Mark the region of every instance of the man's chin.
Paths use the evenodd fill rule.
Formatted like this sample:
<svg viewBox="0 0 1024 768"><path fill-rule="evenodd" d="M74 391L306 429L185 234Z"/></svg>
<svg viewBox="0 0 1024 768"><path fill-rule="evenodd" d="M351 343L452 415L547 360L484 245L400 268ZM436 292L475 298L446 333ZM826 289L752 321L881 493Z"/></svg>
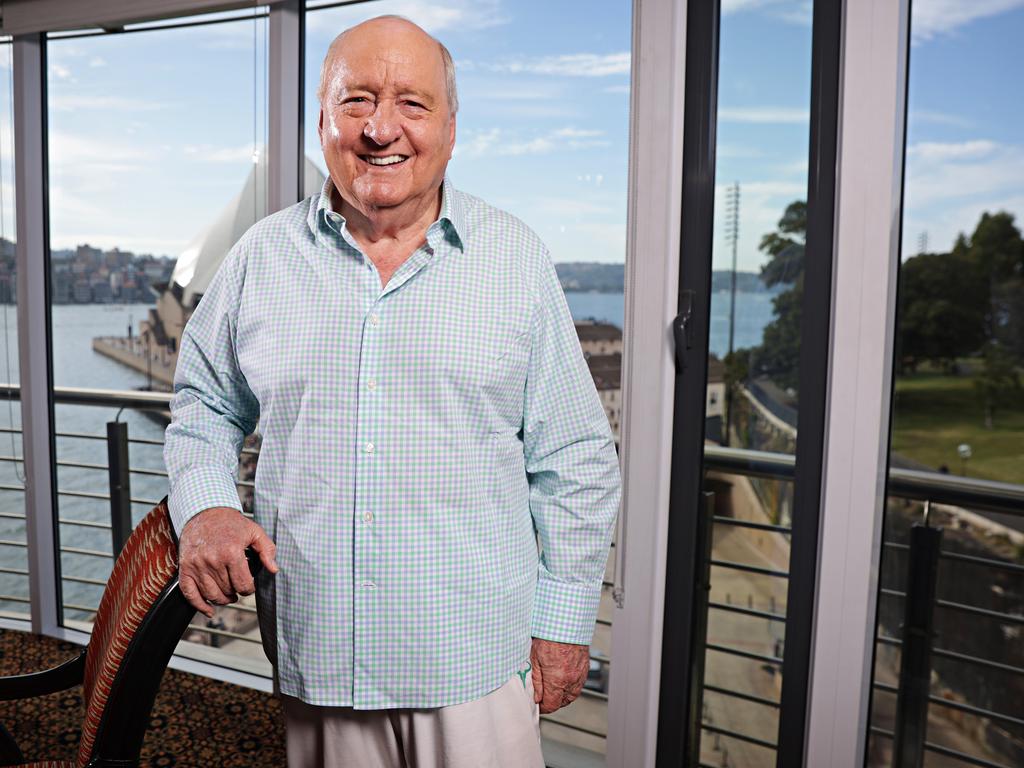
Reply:
<svg viewBox="0 0 1024 768"><path fill-rule="evenodd" d="M377 208L388 208L400 206L412 197L408 189L400 185L375 183L367 186L356 184L354 191L358 201L363 206Z"/></svg>

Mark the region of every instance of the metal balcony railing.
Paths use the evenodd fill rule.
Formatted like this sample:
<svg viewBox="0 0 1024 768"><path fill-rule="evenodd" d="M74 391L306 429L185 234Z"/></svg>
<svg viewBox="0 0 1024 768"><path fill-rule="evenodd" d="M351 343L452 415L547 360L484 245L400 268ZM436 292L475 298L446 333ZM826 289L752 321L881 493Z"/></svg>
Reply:
<svg viewBox="0 0 1024 768"><path fill-rule="evenodd" d="M1024 488L1014 485L894 468L889 473L889 497L1024 517ZM708 445L705 450L705 469L708 473L786 482L794 479L794 456ZM168 409L172 394L57 387L54 394L56 403L138 409ZM938 646L930 648L933 658L1024 677L1024 668L998 659L988 659ZM947 708L1014 727L1024 727L1024 717L929 694L927 705ZM958 602L935 599L933 609L1024 627L1024 616ZM786 615L773 604L768 609L709 599L708 612L740 615L784 626ZM747 574L756 579L786 580L790 574L784 570L714 557L707 551L709 566ZM1024 565L999 559L943 550L940 558L1016 575L1024 575ZM711 507L711 525L787 536L792 530L786 525L716 515ZM774 741L705 720L701 727L709 737L735 740L767 750L777 749ZM757 662L781 670L782 657L709 641L704 651ZM704 691L778 712L780 701L720 684L704 684ZM966 764L993 768L1009 767L925 740L922 749ZM566 719L564 710L559 717L542 716L549 725L603 739L605 732ZM204 635L258 644L260 639L227 630L195 624L191 628ZM115 495L107 484L107 492L58 489L58 495L111 502ZM60 545L60 552L111 560L113 551ZM57 460L57 466L109 473L112 469L104 463ZM60 524L113 531L112 523L61 517ZM109 442L107 435L79 432L58 432L57 437ZM65 581L103 587L105 580L69 573L62 576ZM166 477L166 470L128 466L127 474ZM18 399L18 386L0 384L0 398ZM164 441L125 436L126 443L160 446ZM606 692L585 688L584 698L605 703ZM879 646L902 647L901 638L879 635ZM883 588L879 599L904 600L904 592ZM889 694L900 694L898 687L875 681L874 689ZM96 607L65 601L64 608L88 613ZM889 551L906 551L910 545L887 540L882 543ZM877 738L895 738L894 732L873 726L870 733ZM129 496L128 503L151 506L160 500ZM252 606L237 604L221 607L225 610L255 613ZM592 660L606 670L612 659L595 653ZM0 594L0 600L29 603L23 596ZM0 572L28 577L23 569L0 567ZM0 546L25 547L25 542L0 539ZM0 518L24 519L24 514L1 512ZM254 488L252 480L238 480L239 489ZM21 457L0 455L0 461L21 461ZM24 490L18 486L2 485L0 490ZM599 618L598 625L608 628L612 622ZM258 455L258 450L246 448L241 453ZM722 768L702 762L706 768Z"/></svg>
<svg viewBox="0 0 1024 768"><path fill-rule="evenodd" d="M1018 518L1024 517L1024 488L1015 485L892 467L889 474L888 498L918 501L926 505L939 505L991 512ZM795 468L794 456L708 445L705 449L705 469L711 473L792 482ZM1024 718L1014 714L938 696L929 692L923 705L946 708L1004 725L1024 728ZM955 651L930 643L930 657L958 664L1015 676L1024 676L1024 668L1004 661ZM982 620L995 621L1010 627L1024 627L1024 615L936 598L929 605L929 611L951 611ZM964 563L997 572L1024 575L1024 564L941 549L938 553L939 560ZM993 768L1007 768L1011 766L927 740L923 731L918 734L921 749L965 764ZM776 743L737 730L704 721L701 728L708 734L727 737L774 751ZM784 622L786 617L781 613L710 601L708 611L731 612L771 622ZM713 643L705 643L705 650L748 659L781 668L782 658ZM792 531L788 526L755 522L716 515L712 517L713 525L738 527L787 535ZM779 701L721 686L705 684L703 690L777 710ZM788 574L778 570L714 559L709 551L710 565L745 571L759 577L786 578ZM906 600L906 592L882 587L879 599ZM876 639L879 645L902 648L905 640L880 634ZM903 693L899 687L875 680L874 690L899 696ZM887 551L909 552L911 545L885 540L883 545ZM896 739L895 731L872 727L871 732L876 738ZM721 768L702 762L704 768Z"/></svg>

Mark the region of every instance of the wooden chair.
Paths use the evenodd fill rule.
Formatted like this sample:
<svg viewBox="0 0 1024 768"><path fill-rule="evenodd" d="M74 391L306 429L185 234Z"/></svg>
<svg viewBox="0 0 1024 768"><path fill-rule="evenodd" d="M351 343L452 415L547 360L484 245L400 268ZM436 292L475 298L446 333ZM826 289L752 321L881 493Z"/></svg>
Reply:
<svg viewBox="0 0 1024 768"><path fill-rule="evenodd" d="M143 739L163 672L176 646L196 612L179 591L177 543L169 517L166 496L135 528L117 559L97 610L89 644L77 657L51 669L34 673L0 678L0 701L44 695L82 684L85 714L77 759L73 761L45 761L27 762L9 733L0 725L0 765L20 765L35 768L126 768L138 766ZM259 568L254 554L249 560L251 569Z"/></svg>

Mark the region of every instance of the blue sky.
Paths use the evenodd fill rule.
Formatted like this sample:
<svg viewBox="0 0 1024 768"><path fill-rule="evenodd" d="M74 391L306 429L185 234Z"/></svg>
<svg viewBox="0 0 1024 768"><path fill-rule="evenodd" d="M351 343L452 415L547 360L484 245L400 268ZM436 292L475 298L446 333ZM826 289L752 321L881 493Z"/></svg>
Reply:
<svg viewBox="0 0 1024 768"><path fill-rule="evenodd" d="M629 116L630 1L379 0L364 5L310 12L307 17L306 154L322 165L315 133L315 88L320 62L331 37L346 26L379 12L408 15L447 43L457 62L461 105L456 154L449 169L455 184L519 215L541 234L557 260L620 262L624 259ZM176 256L240 188L252 165L253 146L265 141L265 21L244 20L211 26L50 42L51 239L56 248L82 243ZM1024 102L1019 91L1024 59L1017 42L1024 37L1024 0L915 0L914 10L904 251L912 254L923 231L932 250L947 249L958 231L972 229L983 209L1024 213ZM787 203L805 196L810 76L810 6L803 0L723 0L718 176L720 192L734 181L741 183L739 268L756 269L764 260L756 244L773 227ZM10 117L0 122L6 207L10 209ZM729 264L720 194L716 227L715 267ZM0 111L8 114L9 88L4 78ZM0 48L0 64L6 65L9 47Z"/></svg>

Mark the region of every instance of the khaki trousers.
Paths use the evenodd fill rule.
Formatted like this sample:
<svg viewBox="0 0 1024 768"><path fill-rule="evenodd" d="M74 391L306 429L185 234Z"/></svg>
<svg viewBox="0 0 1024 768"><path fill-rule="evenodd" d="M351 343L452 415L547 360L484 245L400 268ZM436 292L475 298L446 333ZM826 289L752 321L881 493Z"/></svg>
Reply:
<svg viewBox="0 0 1024 768"><path fill-rule="evenodd" d="M326 707L310 705L294 697L280 694L285 716L288 768L545 768L540 746L539 705L533 701L534 691L531 671L526 667L499 688L474 701L432 709L356 710L350 707Z"/></svg>

